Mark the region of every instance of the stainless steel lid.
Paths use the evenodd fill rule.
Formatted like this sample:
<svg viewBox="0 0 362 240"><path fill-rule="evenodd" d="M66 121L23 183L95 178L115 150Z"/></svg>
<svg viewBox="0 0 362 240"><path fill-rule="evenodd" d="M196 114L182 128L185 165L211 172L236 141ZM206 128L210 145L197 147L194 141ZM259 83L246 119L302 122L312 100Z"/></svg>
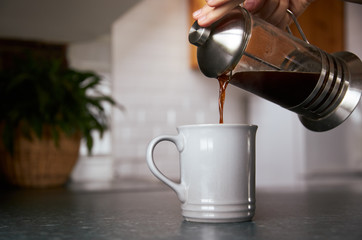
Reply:
<svg viewBox="0 0 362 240"><path fill-rule="evenodd" d="M199 68L204 75L211 78L215 78L232 70L240 60L248 42L251 29L251 19L248 12L244 9L239 7L232 11L227 15L207 28L200 27L196 21L191 28L189 34L189 42L197 46L197 57Z"/></svg>

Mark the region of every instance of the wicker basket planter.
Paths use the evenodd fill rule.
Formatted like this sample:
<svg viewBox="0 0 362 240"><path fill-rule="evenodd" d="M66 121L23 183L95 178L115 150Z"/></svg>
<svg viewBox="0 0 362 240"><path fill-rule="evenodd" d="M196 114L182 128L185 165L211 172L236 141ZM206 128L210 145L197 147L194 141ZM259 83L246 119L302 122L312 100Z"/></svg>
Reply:
<svg viewBox="0 0 362 240"><path fill-rule="evenodd" d="M6 181L13 185L22 187L43 188L60 186L65 184L78 158L81 135L77 134L71 137L67 137L61 133L59 140L59 146L55 146L54 141L48 134L44 134L41 140L34 138L32 142L23 137L18 136L15 142L13 156L5 150L3 144L0 143L0 167L1 173Z"/></svg>
<svg viewBox="0 0 362 240"><path fill-rule="evenodd" d="M9 53L9 61L2 61L7 64L0 64L0 115L0 180L4 178L14 185L29 187L50 187L64 184L77 160L80 142L80 134L84 139L89 155L93 146L93 133L99 133L101 137L109 126L107 106L116 106L123 110L122 105L116 104L111 95L105 94L101 92L103 77L91 71L80 71L68 67L66 59L55 55L42 54L34 48L25 48L24 51L20 50ZM60 133L72 133L79 129L79 134L68 139ZM28 136L34 133L33 142L19 136ZM60 139L58 149L54 144L53 138L58 139L58 134Z"/></svg>

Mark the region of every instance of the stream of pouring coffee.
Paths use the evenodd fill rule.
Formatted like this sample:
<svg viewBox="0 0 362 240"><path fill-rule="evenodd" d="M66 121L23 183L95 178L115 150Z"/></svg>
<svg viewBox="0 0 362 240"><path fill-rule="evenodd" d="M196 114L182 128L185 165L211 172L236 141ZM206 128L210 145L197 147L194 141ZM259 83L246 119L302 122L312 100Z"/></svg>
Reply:
<svg viewBox="0 0 362 240"><path fill-rule="evenodd" d="M223 111L225 99L225 95L227 86L229 82L229 76L225 75L222 75L217 78L219 82L219 97L218 101L219 107L219 124L223 124Z"/></svg>

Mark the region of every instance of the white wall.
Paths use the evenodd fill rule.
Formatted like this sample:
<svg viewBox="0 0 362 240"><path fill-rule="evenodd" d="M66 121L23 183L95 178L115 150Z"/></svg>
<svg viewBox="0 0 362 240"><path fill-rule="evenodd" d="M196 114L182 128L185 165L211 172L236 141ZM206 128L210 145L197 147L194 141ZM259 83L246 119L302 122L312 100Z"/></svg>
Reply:
<svg viewBox="0 0 362 240"><path fill-rule="evenodd" d="M357 55L361 60L362 58L362 33L361 29L362 17L362 4L346 3L345 4L345 32L346 36L345 38L346 50L352 52Z"/></svg>
<svg viewBox="0 0 362 240"><path fill-rule="evenodd" d="M91 70L101 75L103 80L102 84L98 90L109 95L111 94L111 83L111 47L110 34L106 35L100 36L98 38L82 42L75 42L69 45L67 55L70 67L80 70L86 71ZM101 139L98 133L93 133L94 141L94 145L92 151L93 156L89 156L85 142L82 142L80 150L80 157L71 175L71 179L76 182L103 182L112 180L114 176L113 161L112 154L111 131L107 131ZM104 106L111 119L112 108L109 105Z"/></svg>
<svg viewBox="0 0 362 240"><path fill-rule="evenodd" d="M345 134L346 140L346 150L348 154L347 163L348 167L354 171L362 172L362 101L361 99L359 105L357 108L348 120L348 127ZM351 3L346 3L346 17L345 21L346 37L346 49L352 52L362 59L362 25L361 27L362 19L362 4L360 5L355 4Z"/></svg>
<svg viewBox="0 0 362 240"><path fill-rule="evenodd" d="M304 128L299 122L296 114L286 110L277 105L255 96L250 96L250 121L258 125L259 127L257 138L257 186L262 187L284 187L303 186L305 178L305 145Z"/></svg>
<svg viewBox="0 0 362 240"><path fill-rule="evenodd" d="M102 85L101 85L99 90L105 94L111 94L111 46L110 35L104 35L90 41L80 42L76 42L69 45L67 53L67 58L69 59L69 63L70 67L80 70L86 71L90 70L100 74L103 79ZM107 155L111 154L111 135L108 131L101 140L96 134L94 138L95 142L93 152L96 155ZM82 144L81 149L81 155L87 155L87 152L85 144ZM111 114L111 110L109 106L105 106L110 115Z"/></svg>

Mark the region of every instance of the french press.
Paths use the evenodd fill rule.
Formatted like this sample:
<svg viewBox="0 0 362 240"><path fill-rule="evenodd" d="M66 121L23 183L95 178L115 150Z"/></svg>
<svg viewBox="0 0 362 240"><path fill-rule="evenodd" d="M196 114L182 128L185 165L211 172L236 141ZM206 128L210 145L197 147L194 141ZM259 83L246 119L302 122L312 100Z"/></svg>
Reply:
<svg viewBox="0 0 362 240"><path fill-rule="evenodd" d="M360 101L362 88L362 61L351 52L341 52L330 54L312 45L308 42L292 12L288 11L302 35L303 40L298 39L289 32L284 31L250 14L246 9L238 7L218 21L206 28L202 28L195 22L191 28L189 35L189 42L197 46L197 57L199 68L204 75L211 78L217 78L224 75L228 77L229 83L241 88L275 103L298 114L300 120L305 127L313 131L327 131L341 124L353 111Z"/></svg>

